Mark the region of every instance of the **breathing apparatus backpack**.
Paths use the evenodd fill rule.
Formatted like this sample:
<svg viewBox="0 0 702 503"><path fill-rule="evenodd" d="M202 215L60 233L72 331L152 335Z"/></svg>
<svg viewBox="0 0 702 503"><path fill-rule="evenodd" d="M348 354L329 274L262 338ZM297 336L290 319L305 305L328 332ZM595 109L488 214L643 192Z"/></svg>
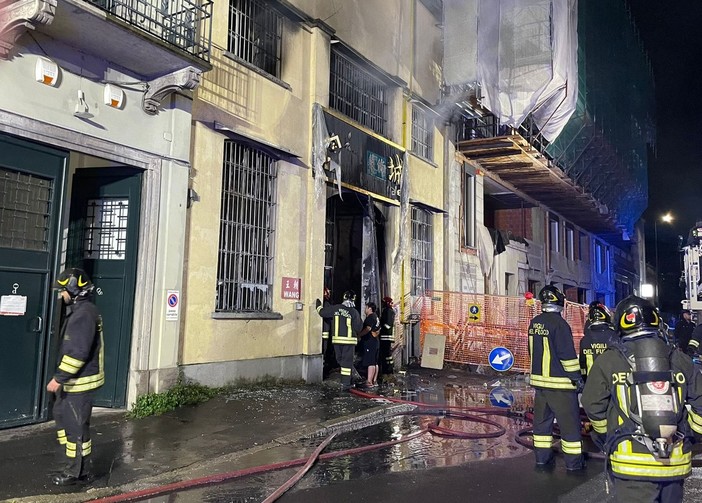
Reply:
<svg viewBox="0 0 702 503"><path fill-rule="evenodd" d="M617 397L616 386L612 389L612 400L616 405L624 422L619 429L621 433L614 438L611 446L612 450L623 437L630 437L645 446L656 459L668 459L674 447L685 438L678 430L677 426L683 417L684 409L678 398L678 383L671 364L673 350L657 335L633 339L632 352L622 343L614 346L624 357L632 370L627 375L627 385L629 389L630 405L628 411L624 411Z"/></svg>

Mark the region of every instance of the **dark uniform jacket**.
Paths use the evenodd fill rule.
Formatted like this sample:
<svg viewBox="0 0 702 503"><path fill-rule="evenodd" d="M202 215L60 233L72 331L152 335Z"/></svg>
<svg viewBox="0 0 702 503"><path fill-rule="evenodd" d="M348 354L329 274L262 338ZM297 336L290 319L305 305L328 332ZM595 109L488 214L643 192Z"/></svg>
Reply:
<svg viewBox="0 0 702 503"><path fill-rule="evenodd" d="M663 340L659 339L663 351L669 352L671 365L680 403L692 405L690 412L683 406L678 431L684 434L685 440L673 448L670 458L663 461L658 460L639 442L625 435L628 421L622 415L632 410L630 401L634 399L633 411L637 413L636 396L627 379L632 370L624 355L616 348L622 343L618 340L592 365L581 399L581 403L592 423L595 432L602 434L606 433L611 467L614 476L624 479L655 481L664 481L682 479L691 473L691 441L693 431L702 435L702 373L695 372L691 359L679 351L671 350ZM634 341L624 342L628 354L633 354Z"/></svg>
<svg viewBox="0 0 702 503"><path fill-rule="evenodd" d="M320 316L324 318L331 318L331 322L330 333L333 344L344 344L355 345L357 342L357 334L362 328L362 321L359 312L352 306L348 306L341 304L335 305L321 306L317 309Z"/></svg>
<svg viewBox="0 0 702 503"><path fill-rule="evenodd" d="M67 306L64 320L61 330L61 342L58 368L54 377L57 382L61 383L65 392L74 393L90 391L101 387L104 383L104 352L102 319L95 305L87 299L77 298L74 304Z"/></svg>
<svg viewBox="0 0 702 503"><path fill-rule="evenodd" d="M691 338L687 347L686 350L689 354L695 354L700 352L700 346L702 342L702 324L695 327L692 333Z"/></svg>
<svg viewBox="0 0 702 503"><path fill-rule="evenodd" d="M675 326L674 335L677 344L680 349L686 350L691 340L692 333L695 328L695 323L686 320L682 317Z"/></svg>
<svg viewBox="0 0 702 503"><path fill-rule="evenodd" d="M610 324L606 323L599 323L595 324L586 324L584 331L584 336L580 342L580 364L581 374L585 380L596 358L605 352L612 337L616 336L616 332Z"/></svg>
<svg viewBox="0 0 702 503"><path fill-rule="evenodd" d="M574 391L578 388L575 383L581 380L578 357L575 350L571 328L558 312L545 312L532 319L528 329L529 351L531 358L531 369L530 384L536 388Z"/></svg>
<svg viewBox="0 0 702 503"><path fill-rule="evenodd" d="M328 339L329 337L330 330L331 324L331 318L326 317L328 318L323 318L322 323L322 338L324 339ZM326 298L323 302L323 307L326 308L330 306L331 306L331 304Z"/></svg>
<svg viewBox="0 0 702 503"><path fill-rule="evenodd" d="M395 311L390 307L385 307L382 312L380 322L381 326L380 331L380 340L382 340L394 342L394 337Z"/></svg>

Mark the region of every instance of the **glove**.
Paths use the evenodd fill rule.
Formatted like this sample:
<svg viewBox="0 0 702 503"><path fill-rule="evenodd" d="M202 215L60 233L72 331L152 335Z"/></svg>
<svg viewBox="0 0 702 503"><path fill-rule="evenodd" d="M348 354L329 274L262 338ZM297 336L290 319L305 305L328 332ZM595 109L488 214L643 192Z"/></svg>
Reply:
<svg viewBox="0 0 702 503"><path fill-rule="evenodd" d="M322 303L320 299L316 299L315 302L315 308L318 310L322 304Z"/></svg>
<svg viewBox="0 0 702 503"><path fill-rule="evenodd" d="M590 432L590 436L593 442L598 449L603 452L605 451L606 438L606 434L598 433L593 430Z"/></svg>
<svg viewBox="0 0 702 503"><path fill-rule="evenodd" d="M583 379L579 379L577 380L573 380L571 381L576 388L576 393L582 393L585 384Z"/></svg>

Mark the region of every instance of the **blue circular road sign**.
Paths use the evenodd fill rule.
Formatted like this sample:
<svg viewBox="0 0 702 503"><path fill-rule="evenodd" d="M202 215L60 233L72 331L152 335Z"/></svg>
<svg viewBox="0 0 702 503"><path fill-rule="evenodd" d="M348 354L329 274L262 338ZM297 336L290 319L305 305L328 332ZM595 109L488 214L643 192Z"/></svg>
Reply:
<svg viewBox="0 0 702 503"><path fill-rule="evenodd" d="M495 370L500 372L509 370L514 365L514 356L510 350L504 347L499 346L492 349L488 357L490 366Z"/></svg>
<svg viewBox="0 0 702 503"><path fill-rule="evenodd" d="M492 405L498 407L509 408L513 405L515 400L513 393L509 389L502 387L495 387L490 393L489 399Z"/></svg>

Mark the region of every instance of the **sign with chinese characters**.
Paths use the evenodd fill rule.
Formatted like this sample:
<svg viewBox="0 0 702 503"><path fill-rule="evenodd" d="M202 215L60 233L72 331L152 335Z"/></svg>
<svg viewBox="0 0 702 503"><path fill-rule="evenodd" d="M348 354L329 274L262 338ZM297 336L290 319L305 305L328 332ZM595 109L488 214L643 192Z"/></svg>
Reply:
<svg viewBox="0 0 702 503"><path fill-rule="evenodd" d="M289 300L300 300L301 282L301 278L282 277L282 291L281 298Z"/></svg>
<svg viewBox="0 0 702 503"><path fill-rule="evenodd" d="M404 153L401 147L382 137L365 131L338 117L328 111L324 112L325 121L329 134L341 138L345 146L328 155L341 167L341 182L390 199L399 200L403 165L402 161ZM326 171L331 180L336 178L332 171Z"/></svg>

